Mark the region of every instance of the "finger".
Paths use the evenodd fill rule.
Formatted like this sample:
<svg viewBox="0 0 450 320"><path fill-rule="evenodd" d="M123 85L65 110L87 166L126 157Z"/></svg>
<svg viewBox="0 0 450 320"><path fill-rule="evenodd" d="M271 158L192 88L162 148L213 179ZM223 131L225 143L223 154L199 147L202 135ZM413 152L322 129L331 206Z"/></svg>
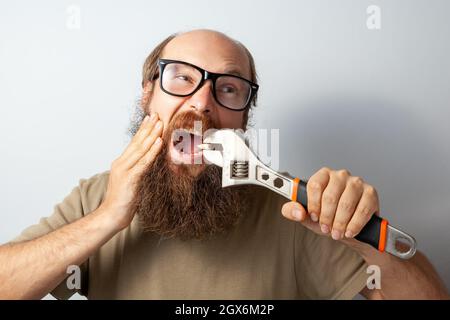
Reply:
<svg viewBox="0 0 450 320"><path fill-rule="evenodd" d="M313 175L309 180L307 184L307 202L308 212L312 220L316 222L318 221L321 209L321 203L322 193L325 189L329 181L329 172L332 171L328 168L322 168Z"/></svg>
<svg viewBox="0 0 450 320"><path fill-rule="evenodd" d="M125 161L127 168L132 168L149 150L157 139L157 138L161 136L163 129L163 123L159 120L156 124L153 129L147 137L134 149L134 153L130 154L128 158Z"/></svg>
<svg viewBox="0 0 450 320"><path fill-rule="evenodd" d="M283 216L290 220L298 221L300 222L305 220L306 218L307 213L304 207L300 204L296 202L291 201L284 204L281 211Z"/></svg>
<svg viewBox="0 0 450 320"><path fill-rule="evenodd" d="M378 197L377 193L374 187L366 184L364 187L364 190L360 200L357 206L354 214L347 226L345 236L348 238L352 238L360 232L370 219L374 213L378 212L379 208L379 204Z"/></svg>
<svg viewBox="0 0 450 320"><path fill-rule="evenodd" d="M345 171L334 171L330 173L330 180L326 188L323 192L321 202L321 210L319 220L320 225L323 233L329 233L332 227L339 200L345 188L348 175Z"/></svg>
<svg viewBox="0 0 450 320"><path fill-rule="evenodd" d="M302 223L302 225L315 232L318 234L320 233L320 227L318 223L311 220L307 214L306 209L300 204L296 202L288 202L282 206L282 210L281 211L283 216L290 220ZM295 211L298 210L298 212Z"/></svg>
<svg viewBox="0 0 450 320"><path fill-rule="evenodd" d="M346 187L339 200L339 201L333 223L331 235L334 240L338 240L342 239L345 233L347 225L351 219L362 195L363 194L364 186L361 178L357 177L352 177L347 180Z"/></svg>
<svg viewBox="0 0 450 320"><path fill-rule="evenodd" d="M163 142L161 137L157 137L155 141L147 152L130 171L132 175L134 175L139 174L153 162L157 155L161 150L163 145Z"/></svg>
<svg viewBox="0 0 450 320"><path fill-rule="evenodd" d="M150 132L159 119L159 115L155 112L150 115L147 115L133 138L134 141L139 142L140 142L147 137Z"/></svg>
<svg viewBox="0 0 450 320"><path fill-rule="evenodd" d="M130 143L121 156L121 157L125 159L129 157L130 155L135 153L136 149L138 149L143 140L149 135L158 121L158 117L157 113L154 113L150 116L146 116L143 121L140 127L135 135L132 139Z"/></svg>

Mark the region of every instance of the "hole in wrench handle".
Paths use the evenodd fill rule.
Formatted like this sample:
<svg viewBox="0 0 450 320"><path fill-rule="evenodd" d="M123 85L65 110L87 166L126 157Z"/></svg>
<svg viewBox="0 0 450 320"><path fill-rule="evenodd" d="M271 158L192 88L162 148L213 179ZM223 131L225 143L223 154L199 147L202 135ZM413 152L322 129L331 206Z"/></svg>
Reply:
<svg viewBox="0 0 450 320"><path fill-rule="evenodd" d="M403 259L408 259L412 257L416 250L416 243L414 238L399 230L390 226L387 220L373 214L369 221L355 238L359 241L369 244L381 252L385 251ZM306 189L307 181L300 180L299 178L294 178L293 181L291 200L301 203L307 211L307 193ZM408 252L404 253L399 252L395 246L395 242L398 235L409 242L411 248ZM388 242L389 235L391 238Z"/></svg>

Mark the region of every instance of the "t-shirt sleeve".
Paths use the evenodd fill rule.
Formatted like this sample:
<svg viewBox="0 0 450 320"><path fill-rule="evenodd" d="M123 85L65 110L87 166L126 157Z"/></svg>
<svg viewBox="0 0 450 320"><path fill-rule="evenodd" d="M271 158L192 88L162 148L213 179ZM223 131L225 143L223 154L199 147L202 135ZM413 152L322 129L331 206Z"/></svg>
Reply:
<svg viewBox="0 0 450 320"><path fill-rule="evenodd" d="M367 265L361 256L354 250L342 243L334 240L328 237L319 235L308 229L299 223L296 226L294 243L295 251L295 265L297 286L299 291L299 295L307 299L352 299L363 289L367 281Z"/></svg>
<svg viewBox="0 0 450 320"><path fill-rule="evenodd" d="M33 240L58 229L83 217L97 208L101 203L106 186L106 173L96 175L88 179L81 179L78 186L73 189L63 200L54 207L53 214L48 217L41 218L38 223L27 228L18 236L8 243L16 243ZM81 289L69 289L66 284L67 278L62 281L50 294L58 299L67 299L77 292L82 295L87 296L88 280L88 269L89 261L87 261L80 266L81 274Z"/></svg>

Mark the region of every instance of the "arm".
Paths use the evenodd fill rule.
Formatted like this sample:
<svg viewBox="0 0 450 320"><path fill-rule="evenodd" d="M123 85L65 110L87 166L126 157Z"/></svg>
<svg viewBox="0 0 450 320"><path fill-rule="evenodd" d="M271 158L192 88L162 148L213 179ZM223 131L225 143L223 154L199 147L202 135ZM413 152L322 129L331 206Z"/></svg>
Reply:
<svg viewBox="0 0 450 320"><path fill-rule="evenodd" d="M103 202L97 210L74 222L36 239L15 244L7 244L0 247L0 299L34 299L41 298L53 289L67 276L66 271L68 266L81 264L119 231L127 227L132 221L134 213L128 211L128 207L134 193L134 186L142 171L150 165L161 149L162 123L156 114L153 118L146 117L137 133L121 156L112 163L106 194Z"/></svg>
<svg viewBox="0 0 450 320"><path fill-rule="evenodd" d="M363 229L374 213L379 212L379 202L377 193L374 187L364 182L361 178L351 176L347 170L334 171L328 168L322 168L311 177L307 184L307 210L300 204L292 201L285 204L282 209L282 215L291 220L298 221L317 234L330 237L337 241L341 241L359 253L368 265L376 265L380 267L381 275L381 290L375 290L363 289L361 293L368 299L449 299L448 292L433 267L424 255L419 252L410 260L405 261L386 253L382 253L364 243L357 241L354 237Z"/></svg>
<svg viewBox="0 0 450 320"><path fill-rule="evenodd" d="M396 257L386 253L382 253L367 245L355 240L344 241L361 255L368 265L376 265L380 267L381 273L381 289L375 289L371 290L366 287L360 293L368 299L450 299L449 294L434 268L425 256L425 255L418 251L413 258L406 260L402 260Z"/></svg>
<svg viewBox="0 0 450 320"><path fill-rule="evenodd" d="M83 262L114 235L118 232L117 225L111 218L108 212L100 208L83 218L39 238L33 240L15 244L7 244L0 247L0 289L0 298L5 299L40 299L57 286L67 275L66 270L69 265L79 265Z"/></svg>

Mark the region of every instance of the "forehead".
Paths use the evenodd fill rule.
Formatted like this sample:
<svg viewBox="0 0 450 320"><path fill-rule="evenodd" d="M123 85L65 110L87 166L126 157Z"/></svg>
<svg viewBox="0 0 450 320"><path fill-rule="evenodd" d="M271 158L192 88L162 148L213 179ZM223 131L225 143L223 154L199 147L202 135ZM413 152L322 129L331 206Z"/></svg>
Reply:
<svg viewBox="0 0 450 320"><path fill-rule="evenodd" d="M197 31L183 34L176 37L169 42L164 49L162 54L162 58L179 60L191 63L211 72L222 73L230 73L239 75L248 79L251 79L250 70L250 64L247 55L242 47L226 36L217 32L205 31Z"/></svg>

